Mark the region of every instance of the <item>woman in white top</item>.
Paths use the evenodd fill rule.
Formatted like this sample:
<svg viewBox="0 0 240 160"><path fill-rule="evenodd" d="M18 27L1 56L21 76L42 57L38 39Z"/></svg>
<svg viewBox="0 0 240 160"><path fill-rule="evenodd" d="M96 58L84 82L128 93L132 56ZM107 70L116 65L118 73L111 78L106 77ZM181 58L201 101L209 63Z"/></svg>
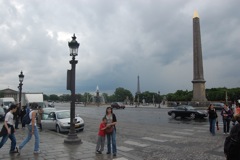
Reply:
<svg viewBox="0 0 240 160"><path fill-rule="evenodd" d="M6 115L5 117L4 124L4 125L1 131L0 136L1 137L2 135L2 139L0 143L0 147L1 149L3 145L7 142L8 138L11 140L11 144L10 153L16 153L18 152L18 148L16 148L16 140L14 132L15 132L13 117L13 113L16 112L17 108L17 106L13 104L9 107L9 110Z"/></svg>
<svg viewBox="0 0 240 160"><path fill-rule="evenodd" d="M30 124L27 125L28 131L27 137L25 139L19 146L19 154L21 154L21 151L24 146L31 140L33 134L35 137L34 153L36 154L40 153L39 146L39 136L38 129L36 123L36 112L37 111L33 110L38 108L31 108L30 113L28 110L27 114L29 114L31 120Z"/></svg>

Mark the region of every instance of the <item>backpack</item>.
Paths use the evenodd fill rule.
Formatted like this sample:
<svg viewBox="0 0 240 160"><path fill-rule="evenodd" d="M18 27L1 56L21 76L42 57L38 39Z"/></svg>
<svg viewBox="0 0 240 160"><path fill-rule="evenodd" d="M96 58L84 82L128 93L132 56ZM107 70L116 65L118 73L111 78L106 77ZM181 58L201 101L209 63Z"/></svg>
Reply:
<svg viewBox="0 0 240 160"><path fill-rule="evenodd" d="M232 128L231 133L230 135L226 137L224 144L224 154L226 155L227 159L228 160L236 160L234 159L239 160L240 158L240 125L238 124L236 125Z"/></svg>
<svg viewBox="0 0 240 160"><path fill-rule="evenodd" d="M26 124L30 124L31 120L29 115L30 113L30 111L27 111L22 120L22 124L25 125Z"/></svg>

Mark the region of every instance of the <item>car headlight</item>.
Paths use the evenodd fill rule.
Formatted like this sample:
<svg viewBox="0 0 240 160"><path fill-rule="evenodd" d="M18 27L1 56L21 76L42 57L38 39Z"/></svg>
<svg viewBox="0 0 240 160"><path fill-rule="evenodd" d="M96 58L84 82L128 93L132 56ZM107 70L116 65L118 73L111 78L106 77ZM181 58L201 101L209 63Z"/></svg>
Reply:
<svg viewBox="0 0 240 160"><path fill-rule="evenodd" d="M60 125L63 126L67 126L69 124L65 122L60 122Z"/></svg>
<svg viewBox="0 0 240 160"><path fill-rule="evenodd" d="M204 114L202 112L198 111L196 111L200 114Z"/></svg>

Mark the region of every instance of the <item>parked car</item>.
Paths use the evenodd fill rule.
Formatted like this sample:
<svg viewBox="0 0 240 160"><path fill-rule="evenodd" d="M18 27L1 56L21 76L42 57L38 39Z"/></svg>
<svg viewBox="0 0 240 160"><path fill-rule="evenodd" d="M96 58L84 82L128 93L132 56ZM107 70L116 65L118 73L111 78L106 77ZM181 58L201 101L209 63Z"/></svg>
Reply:
<svg viewBox="0 0 240 160"><path fill-rule="evenodd" d="M58 132L58 133L63 132L68 132L70 128L70 111L68 110L58 110L51 112L46 116L48 117L43 117L42 122L42 127L45 129L54 130ZM77 131L84 130L84 121L80 116L76 116L75 119L75 130Z"/></svg>
<svg viewBox="0 0 240 160"><path fill-rule="evenodd" d="M192 119L199 118L203 118L208 116L208 112L206 111L200 111L195 109L194 107L186 105L183 105L175 107L175 109L169 111L168 114L170 116L173 118L180 117L185 118L183 117L188 117Z"/></svg>
<svg viewBox="0 0 240 160"><path fill-rule="evenodd" d="M0 109L0 120L4 120L5 114L5 112L3 108L1 106Z"/></svg>
<svg viewBox="0 0 240 160"><path fill-rule="evenodd" d="M214 107L216 110L222 110L224 107L224 103L216 102L215 103L211 103Z"/></svg>
<svg viewBox="0 0 240 160"><path fill-rule="evenodd" d="M56 108L52 108L46 107L48 108L43 108L43 110L42 119L46 119L47 118L49 113L56 111Z"/></svg>
<svg viewBox="0 0 240 160"><path fill-rule="evenodd" d="M120 109L125 109L125 105L123 103L119 102L115 102L111 104L112 109L113 108Z"/></svg>

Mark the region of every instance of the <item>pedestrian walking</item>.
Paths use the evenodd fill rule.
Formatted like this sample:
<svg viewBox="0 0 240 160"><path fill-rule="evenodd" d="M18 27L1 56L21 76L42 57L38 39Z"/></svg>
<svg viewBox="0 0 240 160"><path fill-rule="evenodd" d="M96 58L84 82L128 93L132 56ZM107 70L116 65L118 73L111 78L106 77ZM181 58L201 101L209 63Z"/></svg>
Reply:
<svg viewBox="0 0 240 160"><path fill-rule="evenodd" d="M37 121L40 131L42 131L42 123L41 122L43 114L43 110L41 106L38 107Z"/></svg>
<svg viewBox="0 0 240 160"><path fill-rule="evenodd" d="M214 137L215 133L215 128L216 120L218 116L216 111L213 105L214 104L210 104L208 108L209 121L210 127L210 132Z"/></svg>
<svg viewBox="0 0 240 160"><path fill-rule="evenodd" d="M103 149L104 151L105 139L105 130L107 127L106 122L107 124L107 120L106 117L103 117L102 120L101 125L100 123L98 134L98 138L96 148L96 153L101 154L102 154Z"/></svg>
<svg viewBox="0 0 240 160"><path fill-rule="evenodd" d="M226 138L224 144L224 153L226 157L226 160L239 160L240 158L240 154L239 150L240 146L240 114L239 112L234 114L234 118L238 123L234 126L232 128L229 136L227 137Z"/></svg>
<svg viewBox="0 0 240 160"><path fill-rule="evenodd" d="M11 140L11 145L9 154L10 153L16 153L18 152L18 148L16 146L16 140L14 132L15 133L14 123L13 119L14 115L13 115L17 110L17 106L13 104L11 104L7 113L5 116L4 124L0 133L0 137L2 137L2 139L0 143L0 147L1 149L6 142L7 142L8 138Z"/></svg>
<svg viewBox="0 0 240 160"><path fill-rule="evenodd" d="M26 124L22 123L23 118L26 113L26 106L22 106L20 113L20 117L22 125L22 128L25 128L25 125Z"/></svg>
<svg viewBox="0 0 240 160"><path fill-rule="evenodd" d="M230 126L230 122L232 118L233 114L232 112L226 104L224 104L224 108L222 109L221 114L223 121L223 130L224 134L229 134Z"/></svg>
<svg viewBox="0 0 240 160"><path fill-rule="evenodd" d="M29 116L31 120L30 124L28 124L26 125L28 129L27 137L24 140L19 146L19 156L21 153L21 151L26 144L31 140L33 134L35 138L34 151L35 155L36 154L40 153L39 144L39 137L38 128L36 124L36 111L33 109L38 109L33 105L32 105L30 110L30 114L29 112L26 113L30 115Z"/></svg>
<svg viewBox="0 0 240 160"><path fill-rule="evenodd" d="M112 152L114 157L115 157L117 153L116 142L116 127L117 119L114 113L113 112L111 107L107 107L106 110L106 114L105 116L107 120L107 124L108 128L106 129L107 139L107 154L111 154L111 145L112 147Z"/></svg>

